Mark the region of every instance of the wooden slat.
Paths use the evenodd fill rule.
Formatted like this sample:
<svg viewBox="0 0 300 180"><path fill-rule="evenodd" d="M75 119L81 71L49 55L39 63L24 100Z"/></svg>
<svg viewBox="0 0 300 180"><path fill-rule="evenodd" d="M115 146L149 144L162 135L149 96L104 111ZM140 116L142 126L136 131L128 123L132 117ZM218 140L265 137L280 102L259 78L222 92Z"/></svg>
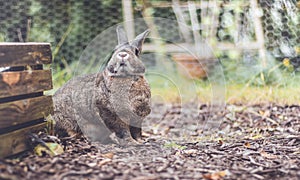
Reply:
<svg viewBox="0 0 300 180"><path fill-rule="evenodd" d="M50 64L52 60L52 57L51 48L49 43L0 43L0 67L25 66L24 65L46 64Z"/></svg>
<svg viewBox="0 0 300 180"><path fill-rule="evenodd" d="M151 7L158 8L167 8L172 7L174 1L170 2L164 1L160 0L162 1L151 1ZM214 8L214 2L212 1L206 1L200 0L202 1L195 1L195 4L197 8L203 6L210 8ZM222 2L224 4L221 4L225 7L234 7L234 4L232 3L224 3L221 1L217 1L217 2L219 6ZM188 2L184 2L180 1L180 7L183 8L187 8L188 6ZM240 5L242 7L249 6L249 2L245 1Z"/></svg>
<svg viewBox="0 0 300 180"><path fill-rule="evenodd" d="M42 130L46 127L46 123L41 123L43 124L40 124L29 127L11 132L11 133L0 135L0 158L6 157L11 155L19 153L23 151L27 150L28 134L31 133L35 133Z"/></svg>
<svg viewBox="0 0 300 180"><path fill-rule="evenodd" d="M255 42L238 43L238 44L231 43L227 43L219 42L215 47L215 49L223 51L230 50L236 50L240 51L245 50L256 50L260 48L259 44ZM171 53L178 52L195 52L195 47L190 44L186 43L179 43L175 44L164 44L164 48L167 52ZM152 52L159 51L159 47L158 47L153 43L148 43L144 45L143 46L143 52Z"/></svg>
<svg viewBox="0 0 300 180"><path fill-rule="evenodd" d="M29 121L38 119L43 118L47 116L51 113L53 112L53 106L52 97L50 96L42 96L40 97L32 98L1 104L0 105L0 129L21 124Z"/></svg>
<svg viewBox="0 0 300 180"><path fill-rule="evenodd" d="M124 21L124 27L127 33L128 40L129 39L134 39L135 37L135 32L134 19L132 3L132 0L122 0L122 5Z"/></svg>
<svg viewBox="0 0 300 180"><path fill-rule="evenodd" d="M0 73L0 98L19 95L32 93L39 92L52 89L52 83L51 70L32 70L32 71L10 72L4 72Z"/></svg>

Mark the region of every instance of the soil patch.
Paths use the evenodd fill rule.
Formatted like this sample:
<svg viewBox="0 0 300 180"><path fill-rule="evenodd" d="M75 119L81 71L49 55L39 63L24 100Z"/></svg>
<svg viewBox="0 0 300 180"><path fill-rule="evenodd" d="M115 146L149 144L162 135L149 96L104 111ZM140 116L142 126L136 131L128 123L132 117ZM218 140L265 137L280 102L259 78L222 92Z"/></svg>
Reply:
<svg viewBox="0 0 300 180"><path fill-rule="evenodd" d="M112 179L209 179L213 180L218 179L300 179L300 106L258 105L251 106L235 105L227 105L225 109L217 108L212 108L204 104L200 105L191 103L183 105L174 104L172 105L154 104L151 115L145 120L143 133L145 142L141 144L124 147L115 144L103 145L88 142L84 138L66 140L64 144L65 153L52 157L48 155L41 157L28 152L17 158L0 160L0 179Z"/></svg>

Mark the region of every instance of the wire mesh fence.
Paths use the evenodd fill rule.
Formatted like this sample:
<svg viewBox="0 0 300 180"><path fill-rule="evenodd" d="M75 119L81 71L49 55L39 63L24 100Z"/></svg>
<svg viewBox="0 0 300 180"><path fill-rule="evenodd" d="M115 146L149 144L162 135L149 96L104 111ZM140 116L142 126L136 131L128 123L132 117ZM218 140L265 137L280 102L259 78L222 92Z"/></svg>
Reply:
<svg viewBox="0 0 300 180"><path fill-rule="evenodd" d="M55 58L55 62L61 63L65 61L70 62L78 59L88 43L105 29L123 21L123 16L122 1L118 0L97 0L93 1L85 0L54 0L50 1L46 0L12 0L8 1L4 0L0 0L0 41L7 42L27 42L31 41L42 42L51 42ZM257 13L261 13L261 22L263 30L264 40L265 47L269 53L281 60L286 57L293 58L299 57L300 32L299 21L299 2L292 0L277 0L273 1L263 0L258 0L259 8ZM255 39L255 32L251 14L253 13L249 5L249 1L238 1L230 0L226 1L202 0L203 1L192 1L200 4L208 4L214 2L218 3L217 18L218 25L215 28L214 37L217 42L226 42L235 43L241 39L246 39L251 40ZM148 0L144 1L132 1L133 13L133 19L142 18L148 15L177 21L176 15L173 8L174 1L169 0L165 1ZM181 43L185 40L180 33L180 27L171 26L167 21L158 21L154 20L154 24L161 27L158 32L161 38L170 40L174 43ZM196 10L198 20L201 24L208 20L200 15L206 10L203 7ZM144 30L140 23L136 23L134 28L136 32L140 32ZM183 9L188 7L185 5L187 1L179 1ZM203 38L206 34L200 29L200 34ZM189 16L188 12L184 12L182 16ZM149 26L148 22L143 22L145 26Z"/></svg>
<svg viewBox="0 0 300 180"><path fill-rule="evenodd" d="M61 62L61 58L71 61L79 58L81 52L95 36L107 28L121 21L122 21L122 8L121 1L115 0L102 1L100 0L93 1L85 0L80 1L74 0L55 0L51 1L45 0L23 0L25 1L15 0L10 1L0 0L0 6L1 10L0 17L0 41L13 42L31 41L44 42L50 42L53 47L55 55L55 62Z"/></svg>

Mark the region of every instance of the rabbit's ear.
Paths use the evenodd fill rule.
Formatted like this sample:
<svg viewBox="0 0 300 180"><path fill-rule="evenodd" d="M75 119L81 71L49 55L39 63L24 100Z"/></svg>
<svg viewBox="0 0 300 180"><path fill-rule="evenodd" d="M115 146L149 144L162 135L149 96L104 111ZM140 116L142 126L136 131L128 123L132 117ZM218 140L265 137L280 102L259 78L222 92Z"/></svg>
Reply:
<svg viewBox="0 0 300 180"><path fill-rule="evenodd" d="M148 35L150 31L149 29L144 32L140 34L133 40L132 45L136 47L138 51L139 52L135 54L139 55L142 49L142 46L147 35Z"/></svg>
<svg viewBox="0 0 300 180"><path fill-rule="evenodd" d="M128 39L125 31L122 26L117 26L116 30L117 32L118 41L118 45L119 45L123 44L128 43Z"/></svg>

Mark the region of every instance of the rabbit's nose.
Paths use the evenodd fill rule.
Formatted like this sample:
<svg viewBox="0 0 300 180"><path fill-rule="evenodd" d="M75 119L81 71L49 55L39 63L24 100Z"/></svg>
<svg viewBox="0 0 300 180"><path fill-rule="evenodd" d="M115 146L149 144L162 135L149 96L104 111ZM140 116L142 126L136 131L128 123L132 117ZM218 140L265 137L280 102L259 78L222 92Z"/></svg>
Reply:
<svg viewBox="0 0 300 180"><path fill-rule="evenodd" d="M118 52L118 57L120 57L122 59L127 59L129 55L128 54L127 52L120 52L119 54Z"/></svg>

